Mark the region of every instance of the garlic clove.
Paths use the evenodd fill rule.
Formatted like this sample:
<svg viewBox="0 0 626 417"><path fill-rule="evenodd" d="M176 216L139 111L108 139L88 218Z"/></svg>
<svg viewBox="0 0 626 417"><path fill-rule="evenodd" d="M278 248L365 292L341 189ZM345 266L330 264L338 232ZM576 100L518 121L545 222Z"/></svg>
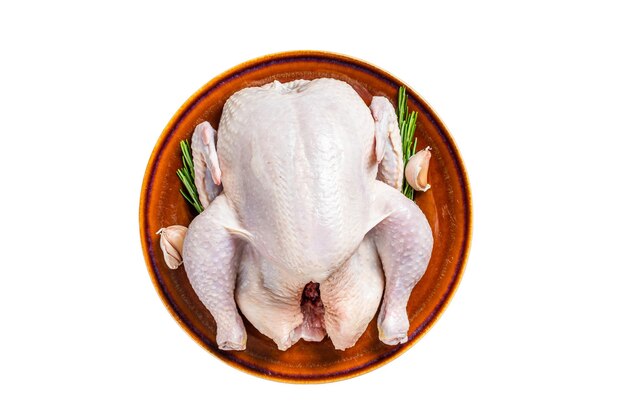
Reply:
<svg viewBox="0 0 626 417"><path fill-rule="evenodd" d="M160 245L166 265L171 269L176 269L183 263L182 254L183 242L187 232L187 227L176 225L160 229L156 232L160 237Z"/></svg>
<svg viewBox="0 0 626 417"><path fill-rule="evenodd" d="M426 191L431 188L428 182L428 174L429 162L431 157L430 146L428 146L411 157L407 162L405 170L405 176L407 181L412 188L418 191Z"/></svg>

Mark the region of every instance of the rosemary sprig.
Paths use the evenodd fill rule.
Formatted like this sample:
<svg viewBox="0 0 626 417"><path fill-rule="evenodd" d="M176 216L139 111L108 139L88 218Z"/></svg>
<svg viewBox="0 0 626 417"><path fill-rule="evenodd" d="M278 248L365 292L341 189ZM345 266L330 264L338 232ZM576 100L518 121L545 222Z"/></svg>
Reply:
<svg viewBox="0 0 626 417"><path fill-rule="evenodd" d="M191 155L191 148L188 140L184 140L180 142L182 154L182 159L183 167L175 171L183 186L179 191L186 200L195 208L198 213L202 212L203 208L199 200L197 189L194 182L195 176L192 156Z"/></svg>
<svg viewBox="0 0 626 417"><path fill-rule="evenodd" d="M414 138L416 127L416 122L418 113L415 110L409 113L407 100L406 86L400 86L398 93L398 105L397 109L398 121L402 142L402 148L404 167L408 161L416 152L416 148L417 142ZM414 190L404 178L403 189L403 194L412 201L414 197Z"/></svg>

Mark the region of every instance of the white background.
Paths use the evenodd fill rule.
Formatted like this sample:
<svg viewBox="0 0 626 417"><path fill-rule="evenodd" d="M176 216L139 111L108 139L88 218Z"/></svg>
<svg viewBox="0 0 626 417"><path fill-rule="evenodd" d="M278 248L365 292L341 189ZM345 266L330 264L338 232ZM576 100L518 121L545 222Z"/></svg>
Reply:
<svg viewBox="0 0 626 417"><path fill-rule="evenodd" d="M274 2L164 3L104 2L2 2L0 9L0 165L2 229L0 311L0 415L211 415L216 413L294 415L625 415L625 218L626 64L624 11L608 2L458 2L401 3L391 0L380 2ZM474 235L468 267L453 301L433 329L406 354L374 372L346 381L323 385L301 386L266 381L237 371L205 352L174 322L153 288L142 257L138 225L139 194L145 166L162 129L184 101L211 78L243 61L269 53L297 49L321 49L347 54L370 62L394 74L418 91L434 108L453 134L467 167L474 198Z"/></svg>

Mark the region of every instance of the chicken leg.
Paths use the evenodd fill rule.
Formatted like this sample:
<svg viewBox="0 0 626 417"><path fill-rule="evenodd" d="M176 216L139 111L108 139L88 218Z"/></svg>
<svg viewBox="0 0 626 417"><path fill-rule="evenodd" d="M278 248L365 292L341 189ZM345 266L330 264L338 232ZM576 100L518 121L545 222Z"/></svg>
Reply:
<svg viewBox="0 0 626 417"><path fill-rule="evenodd" d="M375 187L373 204L375 213L391 213L375 226L372 230L376 247L382 263L385 276L385 287L384 296L377 322L380 340L387 344L393 345L406 342L409 323L406 307L413 288L424 274L430 258L433 246L433 238L431 229L425 216L418 206L397 190L377 180Z"/></svg>
<svg viewBox="0 0 626 417"><path fill-rule="evenodd" d="M250 234L241 227L235 212L230 205L226 196L220 194L209 206L191 222L183 246L183 256L188 277L195 292L214 318L217 326L217 343L219 348L225 350L244 350L246 345L246 332L234 299L234 290L241 251L244 241L240 238Z"/></svg>

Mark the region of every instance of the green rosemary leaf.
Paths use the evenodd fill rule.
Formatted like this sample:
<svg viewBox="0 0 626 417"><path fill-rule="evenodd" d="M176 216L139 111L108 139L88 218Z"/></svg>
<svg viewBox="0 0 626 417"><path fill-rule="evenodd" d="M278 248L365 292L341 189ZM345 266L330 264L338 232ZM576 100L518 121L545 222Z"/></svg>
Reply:
<svg viewBox="0 0 626 417"><path fill-rule="evenodd" d="M194 205L194 203L192 199L187 193L184 189L180 188L179 191L184 198L191 204Z"/></svg>
<svg viewBox="0 0 626 417"><path fill-rule="evenodd" d="M405 166L408 161L416 152L417 146L417 142L414 138L416 128L417 114L416 110L409 113L407 98L406 87L404 86L400 86L398 92L398 106L397 111L399 128L402 141L402 154ZM414 195L414 191L406 181L405 178L403 185L403 193L408 199L413 199Z"/></svg>
<svg viewBox="0 0 626 417"><path fill-rule="evenodd" d="M180 142L180 146L182 155L182 168L177 169L176 173L183 186L179 191L188 203L191 204L198 213L202 212L203 208L199 200L199 197L197 189L195 185L195 175L191 147L188 140L184 140Z"/></svg>
<svg viewBox="0 0 626 417"><path fill-rule="evenodd" d="M193 167L193 162L192 155L190 147L188 140L185 140L180 143L182 153L183 167L186 170L190 173L192 179L195 179L195 173Z"/></svg>

